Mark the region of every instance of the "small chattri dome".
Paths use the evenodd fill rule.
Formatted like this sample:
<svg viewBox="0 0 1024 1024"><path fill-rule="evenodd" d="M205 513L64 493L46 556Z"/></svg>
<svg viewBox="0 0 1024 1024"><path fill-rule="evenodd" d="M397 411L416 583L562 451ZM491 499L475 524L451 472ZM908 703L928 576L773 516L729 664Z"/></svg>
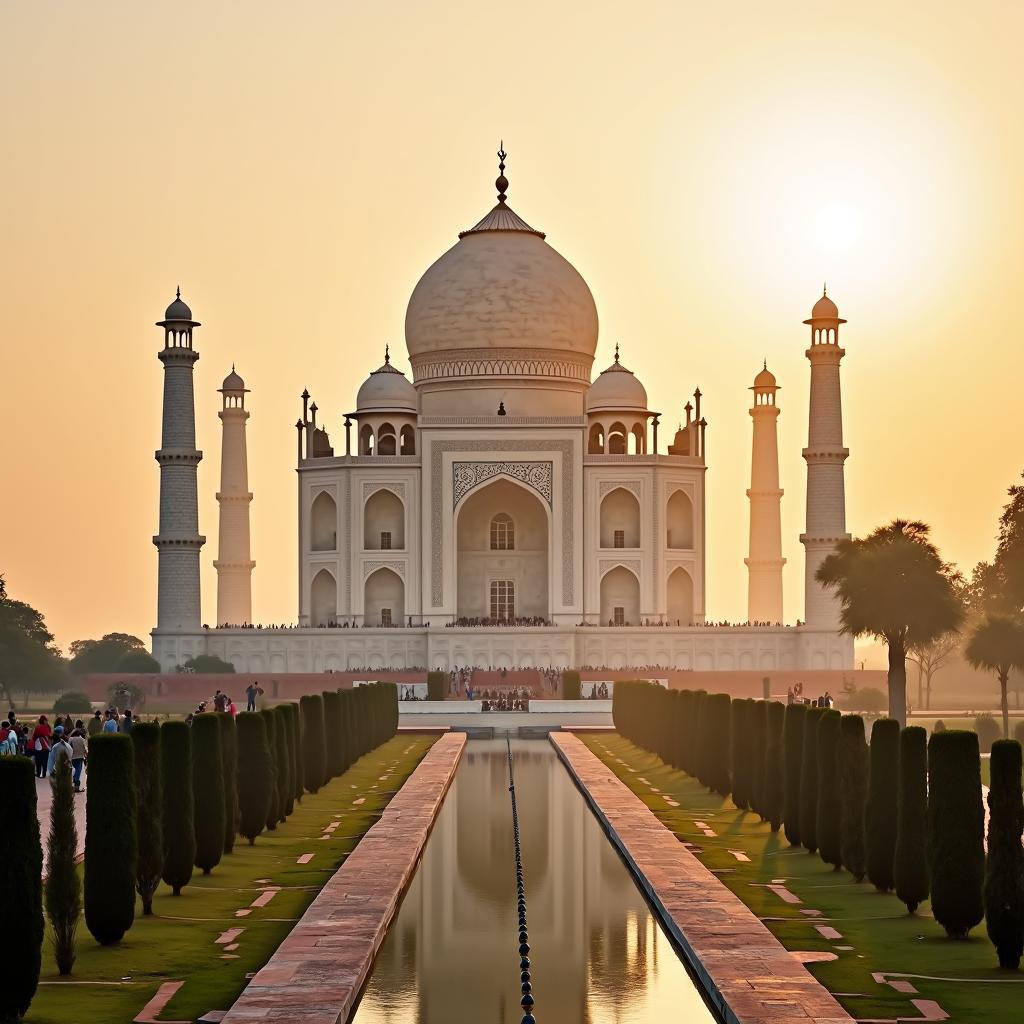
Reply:
<svg viewBox="0 0 1024 1024"><path fill-rule="evenodd" d="M763 369L755 376L754 385L755 388L770 387L777 387L777 381L775 375L767 369L766 362Z"/></svg>
<svg viewBox="0 0 1024 1024"><path fill-rule="evenodd" d="M233 365L230 373L224 380L220 390L224 392L242 392L246 391L244 381L237 373Z"/></svg>
<svg viewBox="0 0 1024 1024"><path fill-rule="evenodd" d="M589 388L586 397L586 412L632 410L646 411L648 400L646 390L640 381L619 360L618 346L616 346L615 360L612 365L602 372Z"/></svg>
<svg viewBox="0 0 1024 1024"><path fill-rule="evenodd" d="M180 286L176 292L176 297L168 307L165 312L165 320L170 321L192 321L192 312L189 306L180 298Z"/></svg>
<svg viewBox="0 0 1024 1024"><path fill-rule="evenodd" d="M384 411L417 412L417 396L413 386L403 373L390 364L389 352L386 348L385 363L370 374L357 392L357 412Z"/></svg>
<svg viewBox="0 0 1024 1024"><path fill-rule="evenodd" d="M823 294L813 306L810 317L803 322L811 325L814 321L823 320L831 320L840 323L845 323L846 321L840 318L838 308L831 298L828 297L827 290L823 288Z"/></svg>

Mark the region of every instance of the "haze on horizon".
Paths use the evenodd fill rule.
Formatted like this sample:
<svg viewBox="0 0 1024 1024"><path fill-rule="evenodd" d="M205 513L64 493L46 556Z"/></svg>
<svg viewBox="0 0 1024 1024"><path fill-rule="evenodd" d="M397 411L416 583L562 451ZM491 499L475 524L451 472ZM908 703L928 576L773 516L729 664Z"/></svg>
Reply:
<svg viewBox="0 0 1024 1024"><path fill-rule="evenodd" d="M0 75L8 199L0 271L4 287L0 565L11 594L40 608L60 644L114 630L146 635L155 621L160 368L158 320L178 284L198 319L196 393L205 619L214 619L220 431L218 386L234 362L249 388L255 619L288 623L296 617L295 422L308 386L338 446L357 388L390 344L394 363L407 371L402 330L407 300L420 274L493 204L497 140L506 141L510 204L575 265L594 291L602 328L595 373L611 363L615 342L662 415L661 439L669 437L696 385L708 416L708 618L745 619L750 430L748 386L765 358L782 386L779 432L787 620L802 617L803 529L808 376L805 319L825 280L845 319L843 376L848 526L857 535L898 515L927 520L944 555L967 571L992 551L998 513L1023 464L1016 299L1024 272L1024 130L1022 126L1024 6L867 3L843 10L809 2L715 10L697 3L481 6L467 1L395 5L227 3L40 5L18 0L0 11L7 51Z"/></svg>

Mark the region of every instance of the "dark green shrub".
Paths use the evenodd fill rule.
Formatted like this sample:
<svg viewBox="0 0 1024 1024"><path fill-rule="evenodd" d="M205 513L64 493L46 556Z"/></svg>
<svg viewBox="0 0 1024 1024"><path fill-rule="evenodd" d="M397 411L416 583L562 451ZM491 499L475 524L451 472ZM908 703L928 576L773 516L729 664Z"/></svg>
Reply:
<svg viewBox="0 0 1024 1024"><path fill-rule="evenodd" d="M818 749L818 793L816 823L818 849L821 859L838 870L841 865L841 800L838 757L842 714L835 710L829 709L819 718L817 743Z"/></svg>
<svg viewBox="0 0 1024 1024"><path fill-rule="evenodd" d="M826 709L816 706L808 706L805 716L800 774L800 809L799 814L801 843L810 854L816 852L817 848L818 736L818 724Z"/></svg>
<svg viewBox="0 0 1024 1024"><path fill-rule="evenodd" d="M237 742L234 718L227 712L216 713L220 728L221 751L224 799L224 828L223 853L230 854L233 850L237 829L238 808L237 803Z"/></svg>
<svg viewBox="0 0 1024 1024"><path fill-rule="evenodd" d="M194 716L192 727L192 768L194 803L194 820L196 847L195 864L207 876L219 862L223 854L225 832L225 804L223 766L221 746L221 726L215 713L205 713Z"/></svg>
<svg viewBox="0 0 1024 1024"><path fill-rule="evenodd" d="M1014 734L1013 738L1024 746L1024 720L1016 722L1014 729Z"/></svg>
<svg viewBox="0 0 1024 1024"><path fill-rule="evenodd" d="M786 706L785 711L783 735L784 759L784 794L783 809L784 831L787 841L792 845L800 845L800 803L804 726L807 709L806 705L793 703Z"/></svg>
<svg viewBox="0 0 1024 1024"><path fill-rule="evenodd" d="M748 774L750 737L748 725L750 700L745 699L732 700L730 729L731 735L731 786L733 804L741 810L749 809L749 778Z"/></svg>
<svg viewBox="0 0 1024 1024"><path fill-rule="evenodd" d="M927 850L928 814L927 748L928 738L924 727L908 727L901 730L900 739L896 845L893 864L893 881L896 895L907 907L912 915L929 894Z"/></svg>
<svg viewBox="0 0 1024 1024"><path fill-rule="evenodd" d="M256 837L265 829L274 783L273 765L266 730L266 719L262 712L241 712L236 718L236 728L238 763L239 834L248 839L250 845L254 844Z"/></svg>
<svg viewBox="0 0 1024 1024"><path fill-rule="evenodd" d="M274 708L277 719L275 727L275 753L276 757L278 810L282 823L292 814L294 803L294 783L292 777L293 755L291 749L291 721L288 709L291 705L279 705Z"/></svg>
<svg viewBox="0 0 1024 1024"><path fill-rule="evenodd" d="M868 789L864 812L865 858L867 876L878 890L884 892L890 891L894 884L894 864L897 835L899 776L900 726L895 719L883 718L873 722L869 752Z"/></svg>
<svg viewBox="0 0 1024 1024"><path fill-rule="evenodd" d="M0 986L3 992L3 1012L18 1019L26 1014L37 989L41 970L41 953L44 930L42 902L42 851L37 811L34 764L29 758L16 756L0 756L0 901L9 930L0 962Z"/></svg>
<svg viewBox="0 0 1024 1024"><path fill-rule="evenodd" d="M709 743L706 750L706 785L713 791L727 798L730 792L731 738L730 734L731 718L731 698L725 692L708 695L705 704L705 725L709 734ZM663 715L660 720L665 721L667 716ZM668 691L662 691L667 695Z"/></svg>
<svg viewBox="0 0 1024 1024"><path fill-rule="evenodd" d="M161 879L164 853L162 821L163 805L160 766L161 727L156 722L139 722L134 725L131 734L133 747L137 800L137 829L138 851L135 887L141 899L144 915L152 915L152 899Z"/></svg>
<svg viewBox="0 0 1024 1024"><path fill-rule="evenodd" d="M942 732L946 731L946 726L943 720L939 719L936 722L933 728L933 732Z"/></svg>
<svg viewBox="0 0 1024 1024"><path fill-rule="evenodd" d="M89 742L89 762L84 869L84 911L86 926L100 945L110 945L119 941L134 922L135 887L137 868L137 804L134 765L134 752L131 737L122 733L98 733Z"/></svg>
<svg viewBox="0 0 1024 1024"><path fill-rule="evenodd" d="M175 897L191 879L196 855L193 788L191 762L191 729L184 721L167 721L160 726L160 769L162 793L163 870L162 877Z"/></svg>
<svg viewBox="0 0 1024 1024"><path fill-rule="evenodd" d="M888 694L877 688L869 687L856 689L841 701L846 709L869 713L881 713L886 711L889 705Z"/></svg>
<svg viewBox="0 0 1024 1024"><path fill-rule="evenodd" d="M784 768L783 735L785 712L785 706L775 701L766 701L765 758L762 786L762 817L770 823L772 832L778 832L783 821L784 788Z"/></svg>
<svg viewBox="0 0 1024 1024"><path fill-rule="evenodd" d="M971 929L981 921L984 915L982 892L985 859L983 842L984 816L982 800L978 738L974 732L951 730L931 736L928 747L929 799L928 806L928 857L931 886L931 907L934 918L952 938L965 938Z"/></svg>
<svg viewBox="0 0 1024 1024"><path fill-rule="evenodd" d="M51 926L56 965L61 976L70 975L75 959L75 936L81 909L81 885L76 864L77 831L74 813L74 793L70 760L65 757L57 761L51 782L52 794L47 866L48 872L45 890L46 913Z"/></svg>
<svg viewBox="0 0 1024 1024"><path fill-rule="evenodd" d="M265 826L268 831L275 831L280 818L279 809L279 793L277 759L276 728L279 720L271 707L261 709L258 713L263 716L269 760L270 779L269 784L269 798Z"/></svg>
<svg viewBox="0 0 1024 1024"><path fill-rule="evenodd" d="M322 695L323 699L326 767L326 779L336 778L345 770L344 759L346 751L341 739L343 732L343 700L339 691L324 691Z"/></svg>
<svg viewBox="0 0 1024 1024"><path fill-rule="evenodd" d="M750 806L759 816L762 821L767 820L764 810L764 786L766 755L766 744L768 724L768 701L754 699L751 712L750 791Z"/></svg>
<svg viewBox="0 0 1024 1024"><path fill-rule="evenodd" d="M980 753L990 753L993 743L1000 738L1002 730L993 715L986 713L977 715L974 722L974 730L978 737Z"/></svg>
<svg viewBox="0 0 1024 1024"><path fill-rule="evenodd" d="M303 695L300 700L300 710L302 722L303 777L305 789L315 794L325 782L325 762L326 764L323 701L320 694Z"/></svg>
<svg viewBox="0 0 1024 1024"><path fill-rule="evenodd" d="M986 924L989 937L996 949L1000 967L1014 970L1018 969L1024 950L1024 848L1021 841L1024 828L1024 799L1022 795L1022 746L1015 740L997 740L992 746L990 772L988 851L983 892Z"/></svg>
<svg viewBox="0 0 1024 1024"><path fill-rule="evenodd" d="M144 650L132 650L125 653L119 660L116 667L117 672L137 674L155 674L160 673L161 667L159 663L154 657Z"/></svg>
<svg viewBox="0 0 1024 1024"><path fill-rule="evenodd" d="M435 701L444 701L446 693L446 673L439 671L433 671L427 673L427 684L428 700Z"/></svg>
<svg viewBox="0 0 1024 1024"><path fill-rule="evenodd" d="M213 655L202 654L186 660L182 667L184 671L205 674L233 674L235 669L232 663Z"/></svg>
<svg viewBox="0 0 1024 1024"><path fill-rule="evenodd" d="M864 723L861 716L854 714L842 715L840 730L840 748L839 757L841 808L841 857L843 866L851 873L857 882L861 882L865 875L864 811L867 791L867 748Z"/></svg>
<svg viewBox="0 0 1024 1024"><path fill-rule="evenodd" d="M82 714L91 713L92 709L91 699L84 692L73 690L67 690L56 699L53 709L54 714Z"/></svg>
<svg viewBox="0 0 1024 1024"><path fill-rule="evenodd" d="M581 699L581 684L580 673L577 671L566 670L561 673L562 683L562 695L564 700L577 700Z"/></svg>

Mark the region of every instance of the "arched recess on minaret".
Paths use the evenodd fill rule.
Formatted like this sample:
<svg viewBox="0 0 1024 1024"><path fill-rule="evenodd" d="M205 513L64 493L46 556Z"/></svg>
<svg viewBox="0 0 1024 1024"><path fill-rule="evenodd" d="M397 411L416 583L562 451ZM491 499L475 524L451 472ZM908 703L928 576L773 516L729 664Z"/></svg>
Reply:
<svg viewBox="0 0 1024 1024"><path fill-rule="evenodd" d="M692 500L685 490L677 489L669 498L666 509L666 547L675 550L692 550L694 546L694 512Z"/></svg>
<svg viewBox="0 0 1024 1024"><path fill-rule="evenodd" d="M333 551L337 549L338 513L336 503L332 495L325 491L321 491L314 499L311 506L311 521L310 525L311 551Z"/></svg>
<svg viewBox="0 0 1024 1024"><path fill-rule="evenodd" d="M364 550L405 550L405 504L390 488L382 487L373 492L364 504L363 513L364 537Z"/></svg>
<svg viewBox="0 0 1024 1024"><path fill-rule="evenodd" d="M639 548L641 543L641 512L639 502L635 494L623 487L616 487L602 498L599 511L600 527L600 547L605 548Z"/></svg>
<svg viewBox="0 0 1024 1024"><path fill-rule="evenodd" d="M313 578L310 594L310 622L315 627L322 627L336 623L337 611L337 581L333 574L326 568L321 568Z"/></svg>
<svg viewBox="0 0 1024 1024"><path fill-rule="evenodd" d="M683 566L678 566L669 574L666 585L666 605L667 617L671 625L678 625L684 627L691 625L693 621L694 597L694 583L690 574Z"/></svg>

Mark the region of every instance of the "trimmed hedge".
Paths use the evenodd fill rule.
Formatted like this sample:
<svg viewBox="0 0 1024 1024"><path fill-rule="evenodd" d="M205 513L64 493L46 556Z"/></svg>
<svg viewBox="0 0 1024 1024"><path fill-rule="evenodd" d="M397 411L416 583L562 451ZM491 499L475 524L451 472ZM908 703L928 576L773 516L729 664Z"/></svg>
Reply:
<svg viewBox="0 0 1024 1024"><path fill-rule="evenodd" d="M234 718L227 712L215 713L220 725L221 754L224 796L224 826L223 853L230 854L233 850L237 829L238 808L237 795L237 741Z"/></svg>
<svg viewBox="0 0 1024 1024"><path fill-rule="evenodd" d="M762 816L770 823L772 832L778 832L783 821L784 782L783 730L786 707L775 701L766 701L765 760L762 785Z"/></svg>
<svg viewBox="0 0 1024 1024"><path fill-rule="evenodd" d="M988 801L990 811L987 855L983 893L987 933L996 949L1000 967L1015 970L1019 967L1024 949L1024 848L1021 840L1024 829L1024 799L1022 795L1022 753L1020 743L1015 740L998 740L992 745L990 766L991 784Z"/></svg>
<svg viewBox="0 0 1024 1024"><path fill-rule="evenodd" d="M305 790L315 794L325 782L326 756L323 705L322 694L311 694L300 697L300 709L302 724L303 779Z"/></svg>
<svg viewBox="0 0 1024 1024"><path fill-rule="evenodd" d="M275 706L274 710L277 720L275 727L275 754L277 773L277 786L278 812L282 823L292 814L294 806L294 783L292 777L293 754L291 748L291 721L288 709L291 705L283 704Z"/></svg>
<svg viewBox="0 0 1024 1024"><path fill-rule="evenodd" d="M784 791L783 808L784 830L787 841L794 846L801 844L800 829L801 773L802 764L804 727L807 709L806 705L793 703L785 707L783 734L784 762Z"/></svg>
<svg viewBox="0 0 1024 1024"><path fill-rule="evenodd" d="M952 938L963 938L985 917L982 893L985 857L983 842L984 815L982 800L978 735L962 730L949 730L932 736L928 745L929 800L928 807L928 859L931 882L931 907L934 918Z"/></svg>
<svg viewBox="0 0 1024 1024"><path fill-rule="evenodd" d="M29 758L18 756L0 756L0 897L5 918L11 930L0 964L0 985L3 991L4 1011L19 1018L27 1013L38 986L41 969L41 953L44 930L42 886L42 852L38 819L34 764Z"/></svg>
<svg viewBox="0 0 1024 1024"><path fill-rule="evenodd" d="M174 896L180 895L180 891L191 880L196 854L196 843L194 823L194 804L191 762L191 729L184 721L167 721L161 725L160 752L160 769L162 790L163 880L171 889Z"/></svg>
<svg viewBox="0 0 1024 1024"><path fill-rule="evenodd" d="M865 859L867 877L880 892L887 892L893 888L898 815L900 727L898 721L886 717L873 722L869 752L868 788L864 811Z"/></svg>
<svg viewBox="0 0 1024 1024"><path fill-rule="evenodd" d="M433 671L427 673L427 688L428 700L435 701L444 701L446 694L446 673L439 671Z"/></svg>
<svg viewBox="0 0 1024 1024"><path fill-rule="evenodd" d="M267 820L274 782L272 760L267 738L265 719L262 712L241 712L236 718L238 762L240 767L238 774L239 833L253 845L257 836L263 831Z"/></svg>
<svg viewBox="0 0 1024 1024"><path fill-rule="evenodd" d="M258 712L263 718L265 728L267 749L269 757L269 772L270 776L268 791L269 795L265 822L265 826L268 831L275 831L280 818L279 809L279 786L276 747L276 739L277 725L279 720L272 707L265 707Z"/></svg>
<svg viewBox="0 0 1024 1024"><path fill-rule="evenodd" d="M223 766L221 746L221 727L215 713L205 713L194 716L192 727L192 768L194 803L194 820L196 843L195 865L206 875L219 863L223 854L225 833L225 803Z"/></svg>
<svg viewBox="0 0 1024 1024"><path fill-rule="evenodd" d="M838 758L842 714L836 710L827 709L818 722L818 793L816 825L819 855L824 862L830 864L837 870L841 867L841 799Z"/></svg>
<svg viewBox="0 0 1024 1024"><path fill-rule="evenodd" d="M97 733L89 743L89 766L84 867L84 912L86 924L93 937L102 945L116 944L130 928L134 920L137 861L137 806L133 744L129 735L122 733Z"/></svg>
<svg viewBox="0 0 1024 1024"><path fill-rule="evenodd" d="M750 797L750 805L762 821L767 820L765 813L764 792L768 706L769 702L764 700L753 700L751 712L751 726L750 769L751 776Z"/></svg>
<svg viewBox="0 0 1024 1024"><path fill-rule="evenodd" d="M921 903L929 897L929 882L927 849L928 815L927 749L929 736L923 727L913 726L902 729L900 736L899 771L896 844L893 865L893 881L896 895L907 907L912 915Z"/></svg>
<svg viewBox="0 0 1024 1024"><path fill-rule="evenodd" d="M290 748L292 756L292 764L291 779L295 803L301 803L304 790L302 743L302 730L301 719L298 704L290 703L283 706L287 709L290 722Z"/></svg>
<svg viewBox="0 0 1024 1024"><path fill-rule="evenodd" d="M581 684L580 673L577 671L564 671L561 673L562 685L562 695L564 700L577 700L581 699Z"/></svg>
<svg viewBox="0 0 1024 1024"><path fill-rule="evenodd" d="M134 725L130 734L133 745L137 800L137 832L138 850L135 887L142 901L143 915L152 915L152 901L163 871L164 847L162 822L163 802L160 765L161 728L156 722L139 722Z"/></svg>
<svg viewBox="0 0 1024 1024"><path fill-rule="evenodd" d="M48 874L45 889L46 913L51 925L55 961L61 976L70 975L75 960L75 936L81 909L81 885L76 864L77 831L74 814L74 792L70 758L62 757L56 761L53 778L47 865Z"/></svg>
<svg viewBox="0 0 1024 1024"><path fill-rule="evenodd" d="M751 740L749 728L750 710L751 701L744 699L732 700L731 709L731 778L733 803L739 810L747 810L750 805L749 789L750 783L748 769Z"/></svg>
<svg viewBox="0 0 1024 1024"><path fill-rule="evenodd" d="M818 706L808 706L804 723L800 783L800 836L802 845L810 853L815 853L818 845L817 834L818 750L818 724L826 709Z"/></svg>
<svg viewBox="0 0 1024 1024"><path fill-rule="evenodd" d="M693 770L691 774L699 780L702 784L707 785L707 755L708 747L706 723L707 691L698 689L694 694L694 713L692 727L693 749Z"/></svg>
<svg viewBox="0 0 1024 1024"><path fill-rule="evenodd" d="M856 714L845 714L841 718L839 760L841 804L841 857L843 865L859 884L864 878L865 870L864 811L867 787L867 748L863 718Z"/></svg>
<svg viewBox="0 0 1024 1024"><path fill-rule="evenodd" d="M731 730L731 700L728 694L718 693L707 696L705 704L705 727L707 731L707 743L705 757L706 784L708 788L724 797L730 794ZM665 715L662 721L668 720Z"/></svg>
<svg viewBox="0 0 1024 1024"><path fill-rule="evenodd" d="M335 778L344 772L347 766L344 762L346 751L343 736L343 710L344 704L340 691L323 691L324 726L325 738L325 774L327 779Z"/></svg>

